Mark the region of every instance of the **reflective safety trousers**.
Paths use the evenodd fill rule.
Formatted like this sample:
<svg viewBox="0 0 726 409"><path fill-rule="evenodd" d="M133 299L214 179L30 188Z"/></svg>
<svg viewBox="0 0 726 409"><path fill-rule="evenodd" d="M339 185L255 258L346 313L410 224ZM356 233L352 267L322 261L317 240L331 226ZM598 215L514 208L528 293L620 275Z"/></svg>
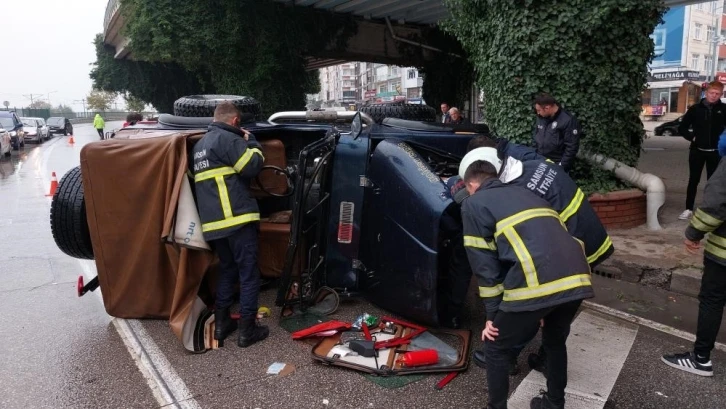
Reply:
<svg viewBox="0 0 726 409"><path fill-rule="evenodd" d="M239 129L223 123L215 122L210 124L207 134L194 146L192 158L197 203L202 224L202 229L205 240L210 241L226 237L247 223L259 221L260 215L256 199L250 195L250 182L259 172L265 161L260 146L252 135L245 142L244 135Z"/></svg>
<svg viewBox="0 0 726 409"><path fill-rule="evenodd" d="M552 209L547 201L522 187L504 184L498 180L490 180L462 203L462 216L464 227L464 243L472 269L478 280L480 297L484 300L488 319L492 319L498 310L515 312L536 310L594 296L592 288L590 271L581 241L571 236L557 212Z"/></svg>
<svg viewBox="0 0 726 409"><path fill-rule="evenodd" d="M726 212L726 161L721 160L715 172L708 180L705 187L701 206L696 209L685 232L686 238L693 241L701 241L705 236L704 256L709 259L719 264L726 266Z"/></svg>

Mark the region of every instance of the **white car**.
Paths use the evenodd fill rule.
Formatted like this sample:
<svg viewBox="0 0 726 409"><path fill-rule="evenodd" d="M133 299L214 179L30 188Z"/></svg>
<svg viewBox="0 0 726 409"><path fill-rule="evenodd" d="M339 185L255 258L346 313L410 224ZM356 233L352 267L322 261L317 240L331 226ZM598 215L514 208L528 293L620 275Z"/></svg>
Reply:
<svg viewBox="0 0 726 409"><path fill-rule="evenodd" d="M32 117L24 117L19 119L23 122L24 136L24 140L32 140L39 144L44 140L47 140L49 137L49 129L44 119L40 118Z"/></svg>
<svg viewBox="0 0 726 409"><path fill-rule="evenodd" d="M10 134L4 129L0 128L0 157L5 156L10 156L11 154L12 147Z"/></svg>

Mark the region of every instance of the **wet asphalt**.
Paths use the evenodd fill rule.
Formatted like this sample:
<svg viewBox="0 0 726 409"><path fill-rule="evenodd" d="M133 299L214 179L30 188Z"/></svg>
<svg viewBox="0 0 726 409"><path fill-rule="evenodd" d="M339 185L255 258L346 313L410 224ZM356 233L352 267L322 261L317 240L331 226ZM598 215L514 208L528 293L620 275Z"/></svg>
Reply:
<svg viewBox="0 0 726 409"><path fill-rule="evenodd" d="M55 171L58 178L78 163L81 146L99 138L90 125L76 125L75 144L69 146L67 137L59 136L39 146L29 144L9 158L0 158L0 340L0 408L143 408L168 407L241 408L478 408L485 407L487 396L485 371L472 364L440 392L433 387L445 374L429 375L401 387L383 387L355 371L323 365L311 359L311 344L292 340L289 333L277 325L279 310L274 305L275 290L264 290L259 303L272 308L272 317L263 320L271 329L270 339L243 350L228 340L225 347L199 355L187 353L163 320L131 321L149 335L140 341L150 350L158 350L170 370L158 372L168 388L188 392L171 404L159 397L158 386L137 367L139 353L130 353L116 328L121 320L114 320L106 314L99 298L94 292L78 299L75 288L77 277L83 270L81 263L61 253L52 239L48 218L50 201L47 197L51 171ZM660 362L660 355L691 348L688 341L644 327L639 327L638 334L608 400L606 408L694 408L713 409L726 407L726 353L714 352L715 377L703 378L671 369ZM386 313L362 300L345 300L331 318L351 320L364 311L378 316ZM482 316L472 286L464 323L473 330L472 348L478 348ZM535 341L519 356L522 373L510 379L512 392L527 374L526 357L539 343ZM266 370L274 361L294 365L295 371L285 376L267 375ZM694 315L692 308L683 314Z"/></svg>

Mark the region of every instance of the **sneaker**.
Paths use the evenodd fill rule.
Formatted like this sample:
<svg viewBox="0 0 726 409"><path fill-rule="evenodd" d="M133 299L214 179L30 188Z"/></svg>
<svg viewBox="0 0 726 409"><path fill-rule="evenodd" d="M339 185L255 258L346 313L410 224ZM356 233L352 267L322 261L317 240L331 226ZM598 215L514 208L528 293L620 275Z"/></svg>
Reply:
<svg viewBox="0 0 726 409"><path fill-rule="evenodd" d="M661 358L663 362L672 367L692 373L697 375L709 377L713 376L712 364L710 360L704 363L698 362L694 354L690 352L679 354L665 355Z"/></svg>
<svg viewBox="0 0 726 409"><path fill-rule="evenodd" d="M680 214L678 218L681 220L686 220L690 219L693 215L693 211L686 209Z"/></svg>

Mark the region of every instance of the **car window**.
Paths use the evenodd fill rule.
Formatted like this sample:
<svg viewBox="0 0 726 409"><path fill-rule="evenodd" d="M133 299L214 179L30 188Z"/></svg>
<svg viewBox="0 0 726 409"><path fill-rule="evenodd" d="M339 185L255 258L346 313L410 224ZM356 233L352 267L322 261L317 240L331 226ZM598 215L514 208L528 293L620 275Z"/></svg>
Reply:
<svg viewBox="0 0 726 409"><path fill-rule="evenodd" d="M37 125L37 124L36 120L32 119L22 119L22 122L24 126L36 127Z"/></svg>
<svg viewBox="0 0 726 409"><path fill-rule="evenodd" d="M53 125L61 125L64 123L64 119L59 117L53 117L49 118L47 123Z"/></svg>
<svg viewBox="0 0 726 409"><path fill-rule="evenodd" d="M12 118L4 117L0 117L0 127L5 129L8 130L12 130L14 127L14 123Z"/></svg>
<svg viewBox="0 0 726 409"><path fill-rule="evenodd" d="M45 126L45 121L42 119L38 119L37 121L41 127Z"/></svg>

